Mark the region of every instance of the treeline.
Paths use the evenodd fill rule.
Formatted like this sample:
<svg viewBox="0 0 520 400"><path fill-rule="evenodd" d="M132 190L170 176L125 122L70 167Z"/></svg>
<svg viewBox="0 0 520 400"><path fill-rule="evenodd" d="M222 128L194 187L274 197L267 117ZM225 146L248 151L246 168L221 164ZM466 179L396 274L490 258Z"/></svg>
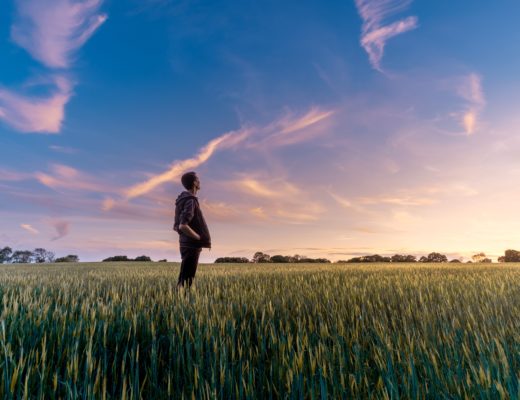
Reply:
<svg viewBox="0 0 520 400"><path fill-rule="evenodd" d="M305 256L297 255L292 256L276 255L271 256L268 254L261 252L256 252L251 260L245 257L222 257L218 258L213 262L218 263L285 263L330 263L331 261L325 258L310 258Z"/></svg>
<svg viewBox="0 0 520 400"><path fill-rule="evenodd" d="M79 257L76 255L69 255L56 258L54 253L43 248L37 248L31 251L29 250L13 250L10 246L6 246L0 250L0 264L9 263L42 263L65 262L79 262Z"/></svg>
<svg viewBox="0 0 520 400"><path fill-rule="evenodd" d="M27 250L13 250L10 246L6 246L0 250L0 264L9 263L40 263L79 262L79 256L70 254L66 256L56 258L54 253L43 248L37 248L31 251ZM392 256L382 256L377 254L355 257L345 260L340 260L334 262L336 263L412 263L416 262L423 263L462 263L462 258L449 260L447 256L437 252L432 252L426 256L422 256L418 259L413 255L396 254ZM244 257L221 257L216 259L214 263L331 263L331 261L325 258L310 258L305 256L299 255L288 256L284 255L271 255L261 252L256 252L251 259ZM153 260L148 256L144 255L134 258L130 258L125 255L117 255L101 260L104 262L152 262ZM508 249L503 256L498 257L498 262L520 262L520 251ZM473 255L470 260L465 263L490 263L493 261L482 252ZM167 262L166 258L157 261L160 262Z"/></svg>
<svg viewBox="0 0 520 400"><path fill-rule="evenodd" d="M251 260L245 257L222 257L218 258L213 262L218 263L285 263L330 263L331 261L327 259L323 258L317 258L315 259L299 255L289 256L279 255L275 255L271 256L268 254L261 252L256 252Z"/></svg>
<svg viewBox="0 0 520 400"><path fill-rule="evenodd" d="M6 246L0 250L0 264L9 263L44 263L79 262L79 256L77 255L70 254L66 256L56 258L54 253L43 248L37 248L31 251L27 250L13 250L10 246ZM152 262L153 260L148 256L144 255L134 258L130 258L125 255L117 255L103 260L103 262L116 261L121 261ZM166 258L161 260L157 262L167 262Z"/></svg>
<svg viewBox="0 0 520 400"><path fill-rule="evenodd" d="M378 254L355 257L345 260L340 260L334 262L336 263L412 263L416 262L423 263L463 263L462 258L449 260L446 255L436 252L432 252L425 256L422 256L418 259L413 255L396 254L392 256L382 256ZM221 257L216 259L214 263L330 263L331 261L325 258L310 258L298 255L291 256L277 255L272 256L262 252L256 252L251 260L245 257ZM498 258L498 262L520 262L520 251L510 250L505 250L505 255ZM492 260L482 252L473 255L470 260L465 263L492 263Z"/></svg>
<svg viewBox="0 0 520 400"><path fill-rule="evenodd" d="M129 262L127 261L147 262L151 262L152 260L150 257L145 255L139 256L133 259L129 258L125 255L116 255L118 256L109 257L105 259L102 260L102 262L117 262L124 261ZM165 260L159 260L162 261L167 261Z"/></svg>

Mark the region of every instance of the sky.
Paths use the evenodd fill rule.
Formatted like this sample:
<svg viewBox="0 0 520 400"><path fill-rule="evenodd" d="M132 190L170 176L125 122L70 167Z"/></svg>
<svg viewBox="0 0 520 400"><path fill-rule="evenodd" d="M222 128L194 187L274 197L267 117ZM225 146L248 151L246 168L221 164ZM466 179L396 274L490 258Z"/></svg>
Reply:
<svg viewBox="0 0 520 400"><path fill-rule="evenodd" d="M256 251L340 260L367 254L427 254L434 251L466 260L480 251L495 259L507 249L520 249L520 218L516 218L520 195L520 101L519 2L511 0L494 3L469 1L373 0L228 1L222 0L6 0L0 10L0 245L20 249L48 248L58 255L76 254L85 262L121 254L179 261L178 234L172 230L175 198L183 190L179 176L194 169L201 179L200 203L212 236L212 249L201 254L203 263L225 256L252 256Z"/></svg>

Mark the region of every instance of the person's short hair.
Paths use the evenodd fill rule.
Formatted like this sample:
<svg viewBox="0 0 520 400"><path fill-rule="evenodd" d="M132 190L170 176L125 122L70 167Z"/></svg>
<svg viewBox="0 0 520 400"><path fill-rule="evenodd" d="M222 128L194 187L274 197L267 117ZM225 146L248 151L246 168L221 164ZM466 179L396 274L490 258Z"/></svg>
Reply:
<svg viewBox="0 0 520 400"><path fill-rule="evenodd" d="M181 180L182 185L188 190L191 190L197 177L196 173L192 171L190 172L188 172L182 175Z"/></svg>

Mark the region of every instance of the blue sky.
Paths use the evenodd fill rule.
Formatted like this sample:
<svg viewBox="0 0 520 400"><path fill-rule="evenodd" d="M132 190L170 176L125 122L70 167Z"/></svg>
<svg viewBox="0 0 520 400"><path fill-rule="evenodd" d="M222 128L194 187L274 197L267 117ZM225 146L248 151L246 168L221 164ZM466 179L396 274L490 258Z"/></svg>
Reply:
<svg viewBox="0 0 520 400"><path fill-rule="evenodd" d="M208 262L219 256L251 256L256 251L342 259L361 254L427 253L436 250L457 258L483 251L495 258L508 248L518 248L519 223L513 218L520 196L516 183L520 176L518 96L520 57L515 45L520 35L515 18L520 8L518 2L436 2L393 0L266 2L195 1L7 0L0 12L0 51L4 56L0 68L0 244L20 249L43 246L60 254L79 253L81 260L96 260L119 253L135 256L145 254L158 258L179 259L176 233L171 231L174 198L182 189L178 179L185 170L197 170L203 183L199 196L213 236L214 248L201 257Z"/></svg>

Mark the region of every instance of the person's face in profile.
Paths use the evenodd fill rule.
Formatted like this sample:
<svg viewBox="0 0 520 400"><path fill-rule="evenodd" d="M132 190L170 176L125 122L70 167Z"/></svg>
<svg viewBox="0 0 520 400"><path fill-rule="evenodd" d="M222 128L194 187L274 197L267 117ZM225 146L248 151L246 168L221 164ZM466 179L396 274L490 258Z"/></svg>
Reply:
<svg viewBox="0 0 520 400"><path fill-rule="evenodd" d="M194 185L194 189L197 191L200 190L200 181L198 177L195 177Z"/></svg>

